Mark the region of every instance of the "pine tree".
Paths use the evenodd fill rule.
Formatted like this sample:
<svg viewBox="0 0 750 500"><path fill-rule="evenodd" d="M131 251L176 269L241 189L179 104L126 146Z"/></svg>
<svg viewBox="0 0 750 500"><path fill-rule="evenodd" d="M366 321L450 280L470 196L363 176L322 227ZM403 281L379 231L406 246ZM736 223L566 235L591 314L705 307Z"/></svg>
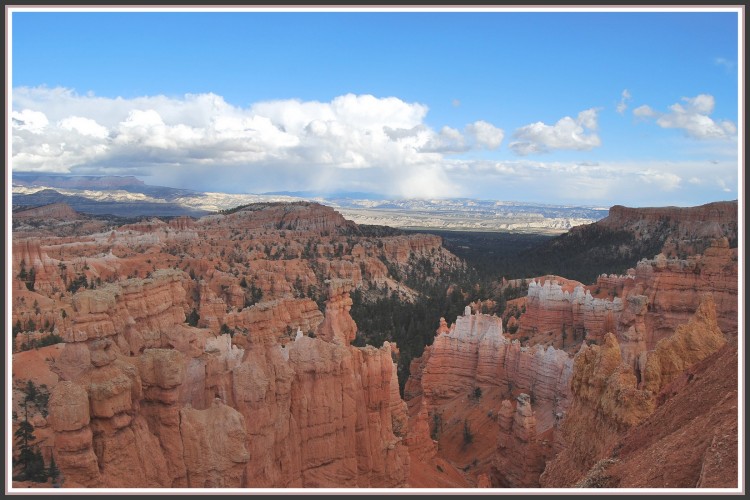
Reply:
<svg viewBox="0 0 750 500"><path fill-rule="evenodd" d="M26 391L25 403L30 401L35 403L38 393L37 389L34 383L30 380L28 380L25 393Z"/></svg>
<svg viewBox="0 0 750 500"><path fill-rule="evenodd" d="M47 479L47 472L41 452L38 448L32 445L36 438L33 433L34 427L28 422L28 401L34 402L37 396L37 389L30 380L27 385L26 396L23 403L24 409L24 420L19 424L19 428L15 431L14 435L16 439L15 444L18 448L19 452L18 456L14 461L14 465L20 468L19 474L14 478L20 480L26 480L38 482L45 482Z"/></svg>
<svg viewBox="0 0 750 500"><path fill-rule="evenodd" d="M200 316L196 309L197 308L193 308L191 312L186 316L186 321L188 325L196 327L200 318Z"/></svg>
<svg viewBox="0 0 750 500"><path fill-rule="evenodd" d="M60 472L56 464L54 457L54 455L52 455L49 467L47 471L48 476L52 479L53 484L55 484L60 474Z"/></svg>

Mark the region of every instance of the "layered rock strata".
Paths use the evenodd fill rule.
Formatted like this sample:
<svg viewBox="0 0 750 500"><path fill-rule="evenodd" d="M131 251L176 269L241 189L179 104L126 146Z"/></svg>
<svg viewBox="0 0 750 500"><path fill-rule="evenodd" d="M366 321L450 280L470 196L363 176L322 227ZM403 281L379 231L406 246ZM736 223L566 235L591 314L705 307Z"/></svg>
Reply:
<svg viewBox="0 0 750 500"><path fill-rule="evenodd" d="M530 283L526 303L526 311L520 318L517 336L529 342L571 349L577 348L583 340L601 342L607 332L615 333L625 359L639 372L645 368L639 362L640 354L654 349L659 341L671 335L679 324L688 321L698 308L703 294L711 293L714 299L719 327L730 338L737 335L737 263L737 250L729 248L726 239L718 239L703 254L685 259L669 259L661 255L651 260L643 260L625 276L601 276L596 285L585 287L579 284L572 289L570 283L562 283L554 278L538 282L534 280Z"/></svg>
<svg viewBox="0 0 750 500"><path fill-rule="evenodd" d="M639 381L633 368L624 361L616 337L608 332L602 345L583 345L576 356L571 380L572 402L569 412L561 426L564 449L547 467L540 478L543 487L561 487L574 485L602 460L615 459L622 438L653 414L658 404L669 397L661 391L671 392L667 387L698 362L710 356L727 342L718 328L714 304L710 295L705 295L692 321L679 327L672 336L659 342L656 349L645 354L644 379Z"/></svg>
<svg viewBox="0 0 750 500"><path fill-rule="evenodd" d="M478 482L478 475L491 473L494 485L517 487L534 485L546 461L557 452L554 442L557 428L569 405L569 382L572 370L572 360L565 352L549 347L535 346L531 348L522 347L518 341L510 341L502 335L502 320L494 315L474 314L468 309L449 329L443 319L432 346L427 347L422 357L413 361L411 375L403 393L410 409L410 449L418 450L420 460L451 456L454 462L461 460L469 442L475 447L474 452L485 457L473 471ZM499 448L504 456L509 449L524 456L525 460L495 463L493 458ZM455 445L452 440L463 432L464 445ZM475 444L472 434L481 430L483 439ZM523 403L510 403L520 397Z"/></svg>

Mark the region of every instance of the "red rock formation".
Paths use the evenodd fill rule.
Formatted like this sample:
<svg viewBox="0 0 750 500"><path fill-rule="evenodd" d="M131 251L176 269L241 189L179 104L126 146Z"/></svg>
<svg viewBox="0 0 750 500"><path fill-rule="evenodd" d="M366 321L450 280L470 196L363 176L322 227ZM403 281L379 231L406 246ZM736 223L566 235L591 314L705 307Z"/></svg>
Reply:
<svg viewBox="0 0 750 500"><path fill-rule="evenodd" d="M64 472L68 487L103 487L103 481L98 467L97 458L93 450L93 437L90 425L89 403L87 391L79 385L69 381L64 381L56 385L49 401L50 423L56 433L54 455L59 469Z"/></svg>
<svg viewBox="0 0 750 500"><path fill-rule="evenodd" d="M13 245L12 262L13 288L17 290L33 290L48 295L65 288L58 266L60 263L49 256L43 247L40 238L29 238L20 241Z"/></svg>
<svg viewBox="0 0 750 500"><path fill-rule="evenodd" d="M317 336L326 341L348 346L355 337L357 332L357 327L353 320L349 314L352 304L352 300L350 294L353 288L350 282L339 280L330 280L327 282L328 288L328 294L329 299L326 303L326 309L325 318L318 328L317 332Z"/></svg>
<svg viewBox="0 0 750 500"><path fill-rule="evenodd" d="M183 272L167 269L154 272L151 278L141 279L135 278L123 281L118 284L109 284L98 289L81 291L73 295L73 307L74 311L71 328L62 331L63 339L68 342L79 342L108 337L113 337L122 353L139 353L145 348L162 346L162 335L185 321L185 292L181 282L184 278Z"/></svg>
<svg viewBox="0 0 750 500"><path fill-rule="evenodd" d="M655 351L648 352L643 378L640 384L631 366L623 361L620 349L614 334L607 334L603 345L590 347L584 344L576 356L571 383L573 402L561 428L566 447L547 467L541 478L542 486L551 487L571 486L589 474L588 482L601 477L604 464L594 467L599 461L610 459L620 440L653 413L657 402L656 394L672 381L680 378L686 369L717 351L726 341L717 326L716 315L710 295L706 295L693 320L679 327L672 336L659 342Z"/></svg>
<svg viewBox="0 0 750 500"><path fill-rule="evenodd" d="M180 352L172 349L146 349L138 360L138 369L143 390L143 399L140 404L140 414L147 420L149 431L157 437L165 457L169 480L166 485L172 487L198 486L202 483L189 484L188 479L193 479L187 470L185 460L186 452L183 445L180 411L181 413L180 389L186 377L187 358Z"/></svg>
<svg viewBox="0 0 750 500"><path fill-rule="evenodd" d="M680 325L673 335L658 342L654 351L648 353L644 373L644 388L656 393L664 386L682 374L689 367L717 350L726 343L725 338L718 326L716 318L715 306L711 296L704 296L693 318L686 324Z"/></svg>
<svg viewBox="0 0 750 500"><path fill-rule="evenodd" d="M563 342L569 350L577 347L584 338L600 342L606 332L616 333L624 359L640 372L644 367L639 360L643 353L653 349L660 340L672 334L678 325L689 320L696 310L704 293L713 293L720 327L729 339L737 334L737 250L729 248L725 238L713 242L704 255L692 256L685 260L669 259L661 255L652 260L642 260L633 272L623 276L601 276L596 286L584 287L578 284L571 292L554 279L538 283L534 280L530 283L525 312L520 318L518 332L515 336L527 339L530 343L562 347ZM604 287L613 294L602 298L594 297Z"/></svg>
<svg viewBox="0 0 750 500"><path fill-rule="evenodd" d="M187 486L205 488L219 487L224 488L237 488L246 486L245 474L247 461L251 458L246 448L247 439L244 418L239 412L217 401L211 408L203 410L184 408L179 411L179 429L182 439L181 446L187 473Z"/></svg>
<svg viewBox="0 0 750 500"><path fill-rule="evenodd" d="M542 487L562 487L574 484L599 460L609 455L622 434L653 411L654 403L650 393L637 389L637 380L631 368L622 361L619 346L614 334L607 334L601 346L589 346L584 344L575 358L571 387L574 396L571 407L562 424L562 436L568 446L548 465L540 478Z"/></svg>
<svg viewBox="0 0 750 500"><path fill-rule="evenodd" d="M492 469L492 480L497 487L531 488L539 486L539 476L544 470L547 461L551 459L555 453L549 439L551 435L550 431L540 436L536 428L536 420L529 395L521 393L516 399L515 411L509 400L504 400L498 412L498 420L499 433L497 445L497 451Z"/></svg>
<svg viewBox="0 0 750 500"><path fill-rule="evenodd" d="M618 229L635 227L636 229L649 227L665 221L676 223L680 232L688 236L689 230L698 227L704 231L698 236L704 238L719 238L724 236L720 231L717 235L704 228L709 223L719 228L737 220L738 212L737 201L733 202L716 202L694 207L666 207L644 208L632 208L616 205L610 208L608 216L596 223L603 226Z"/></svg>
<svg viewBox="0 0 750 500"><path fill-rule="evenodd" d="M408 479L409 457L404 441L408 429L405 403L400 399L393 357L395 346L356 348L348 345L357 329L349 314L351 282L330 280L325 318L311 298L276 298L227 312L227 302L215 292L214 284L222 284L219 272L203 281L198 308L205 325L226 324L233 335L216 336L208 329L184 325L193 289L186 272L160 269L144 279L133 278L72 294L71 325L62 332L67 342L58 366L61 375L80 387L92 410L88 433L78 450L93 450L84 463L94 465L100 476L85 477L88 470L64 459L60 469L77 477L77 484L106 486L230 487L403 486ZM60 426L58 434L63 442L68 431ZM317 338L310 338L301 332L317 332Z"/></svg>
<svg viewBox="0 0 750 500"><path fill-rule="evenodd" d="M325 318L318 308L317 304L310 299L293 299L289 298L262 302L238 312L231 312L223 316L222 321L230 327L238 331L233 338L233 342L240 347L245 347L251 344L272 344L279 343L284 344L293 339L299 329L306 334L317 331ZM340 298L342 302L346 299Z"/></svg>
<svg viewBox="0 0 750 500"><path fill-rule="evenodd" d="M226 216L229 223L234 227L242 227L250 229L269 229L307 231L329 233L353 230L357 226L352 222L347 220L332 208L315 203L303 202L293 203L264 203L252 205Z"/></svg>
<svg viewBox="0 0 750 500"><path fill-rule="evenodd" d="M568 383L573 363L565 352L539 346L530 349L521 347L518 341L511 342L502 335L501 318L482 314L472 315L469 307L447 332L441 327L432 345L426 348L422 358L412 361L411 376L404 389L404 396L410 409L410 447L420 451L411 453L416 460L429 463L437 458L444 458L458 466L472 468L471 475L478 481L480 475L491 473L498 441L504 442L525 435L521 439L525 444L513 449L527 454L529 471L508 474L495 472L489 474L498 485L521 487L534 482L532 470L542 471L545 461L555 453L554 434L558 423L568 406ZM524 392L533 395L534 422L507 428L495 424L495 419L502 419L494 402L497 398L514 397ZM468 449L463 425L478 435ZM524 418L529 413L522 409Z"/></svg>

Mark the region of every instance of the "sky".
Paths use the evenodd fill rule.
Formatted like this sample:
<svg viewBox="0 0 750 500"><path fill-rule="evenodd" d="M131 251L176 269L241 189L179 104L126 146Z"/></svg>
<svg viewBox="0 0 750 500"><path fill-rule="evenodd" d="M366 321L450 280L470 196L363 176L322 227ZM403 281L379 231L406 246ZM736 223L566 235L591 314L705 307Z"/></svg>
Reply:
<svg viewBox="0 0 750 500"><path fill-rule="evenodd" d="M218 11L182 12L175 9L107 12L12 10L10 18L9 152L7 160L13 171L100 175L133 175L149 184L227 193L256 193L285 191L364 192L392 198L469 198L601 206L687 206L741 198L738 138L743 131L739 91L744 69L738 34L741 11L716 8L711 11L610 11L518 12L499 8L481 11L312 11Z"/></svg>

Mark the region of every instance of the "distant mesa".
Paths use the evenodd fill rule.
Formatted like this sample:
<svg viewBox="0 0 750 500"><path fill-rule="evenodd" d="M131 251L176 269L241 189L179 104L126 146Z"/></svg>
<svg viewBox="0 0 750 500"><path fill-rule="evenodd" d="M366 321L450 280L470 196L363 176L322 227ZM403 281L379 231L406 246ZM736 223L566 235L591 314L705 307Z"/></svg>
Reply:
<svg viewBox="0 0 750 500"><path fill-rule="evenodd" d="M13 212L13 218L18 219L51 218L63 221L68 220L78 220L83 217L69 205L65 203L54 203L33 208L21 210Z"/></svg>
<svg viewBox="0 0 750 500"><path fill-rule="evenodd" d="M133 176L102 176L86 175L76 176L48 174L22 173L13 173L13 183L17 185L30 186L42 186L75 189L122 189L126 187L142 187L147 184Z"/></svg>

